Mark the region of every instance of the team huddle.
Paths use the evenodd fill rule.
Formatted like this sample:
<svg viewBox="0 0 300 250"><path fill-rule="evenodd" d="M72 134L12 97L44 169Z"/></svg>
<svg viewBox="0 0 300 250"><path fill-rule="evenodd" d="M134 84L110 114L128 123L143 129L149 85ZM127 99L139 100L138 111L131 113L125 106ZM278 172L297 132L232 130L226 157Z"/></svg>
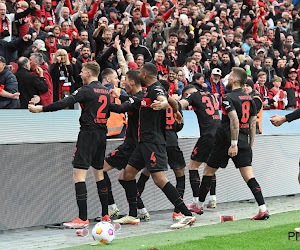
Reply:
<svg viewBox="0 0 300 250"><path fill-rule="evenodd" d="M115 89L109 90L98 81L100 66L95 62L88 62L83 64L81 75L83 86L68 97L47 106L39 106L29 105L29 110L34 113L56 111L73 105L78 101L81 105L80 130L74 154L73 165L76 199L79 210L79 216L73 222L63 223L66 227L77 228L90 226L87 214L87 192L85 180L87 171L91 165L95 179L102 208L102 214L97 220L109 221L120 214L114 200L111 182L107 173L110 169L119 169L118 181L124 189L129 206L129 211L128 215L115 219L114 223L127 224L135 224L151 219L144 205L141 196L147 181L151 175L155 184L159 187L174 206L172 229L182 228L197 221L195 214L203 214L206 196L210 192L208 208L216 208L216 177L215 173L220 167L225 169L230 158L238 169L254 196L260 211L250 220L261 220L268 219L269 215L261 189L253 174L252 167L252 152L256 130L256 118L257 112L255 104L251 96L244 92L243 88L247 80L247 74L244 69L235 67L231 71L226 88L230 92L224 95L221 102L222 114L222 121L219 115L219 102L216 96L208 92L196 89L195 85L187 85L182 92L182 99L177 101L168 95L168 84L157 80L157 66L147 62L139 71L131 70L126 73L125 89L128 95L121 95ZM191 158L188 166L190 184L193 194L193 201L190 205L183 202L183 197L185 189L185 178L184 169L186 165L183 154L178 145L177 132L181 130L183 126L182 110L188 107L192 107L197 116L200 132L200 136L191 154ZM122 144L105 157L107 127L106 124L111 112L120 113L126 113L128 118L125 138ZM176 188L171 184L164 174L169 164L176 177ZM204 169L201 181L198 170L203 162ZM111 103L111 98L118 98L123 102L120 104ZM135 176L142 171L138 181Z"/></svg>

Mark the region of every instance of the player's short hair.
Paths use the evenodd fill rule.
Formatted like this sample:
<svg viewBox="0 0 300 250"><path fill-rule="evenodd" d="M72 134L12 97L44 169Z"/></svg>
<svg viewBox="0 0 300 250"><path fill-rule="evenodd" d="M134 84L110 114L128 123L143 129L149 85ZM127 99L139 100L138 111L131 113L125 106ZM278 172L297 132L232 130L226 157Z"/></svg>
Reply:
<svg viewBox="0 0 300 250"><path fill-rule="evenodd" d="M135 84L135 85L140 86L141 84L141 80L139 76L139 72L136 70L130 70L126 73L126 77L127 76L129 80L133 80Z"/></svg>
<svg viewBox="0 0 300 250"><path fill-rule="evenodd" d="M262 76L266 76L267 74L265 73L267 72L261 71L257 74L257 78L261 77Z"/></svg>
<svg viewBox="0 0 300 250"><path fill-rule="evenodd" d="M246 71L242 68L238 67L233 67L232 70L233 75L237 78L238 81L240 86L242 87L246 84L247 80L247 75Z"/></svg>
<svg viewBox="0 0 300 250"><path fill-rule="evenodd" d="M104 79L105 79L113 74L114 74L115 70L114 70L110 68L106 68L102 71L101 76L102 82L103 80Z"/></svg>
<svg viewBox="0 0 300 250"><path fill-rule="evenodd" d="M87 62L82 64L82 68L85 68L89 70L90 72L91 70L91 75L94 77L98 77L100 72L100 67L98 63L93 61L91 62Z"/></svg>
<svg viewBox="0 0 300 250"><path fill-rule="evenodd" d="M168 81L164 80L159 80L159 81L166 91L168 92L169 90L170 85Z"/></svg>
<svg viewBox="0 0 300 250"><path fill-rule="evenodd" d="M196 89L196 87L195 86L191 84L187 84L183 89L182 92L182 96L184 96L185 92L186 92L191 89Z"/></svg>
<svg viewBox="0 0 300 250"><path fill-rule="evenodd" d="M156 78L158 73L157 68L154 64L150 63L145 63L142 68L148 75Z"/></svg>

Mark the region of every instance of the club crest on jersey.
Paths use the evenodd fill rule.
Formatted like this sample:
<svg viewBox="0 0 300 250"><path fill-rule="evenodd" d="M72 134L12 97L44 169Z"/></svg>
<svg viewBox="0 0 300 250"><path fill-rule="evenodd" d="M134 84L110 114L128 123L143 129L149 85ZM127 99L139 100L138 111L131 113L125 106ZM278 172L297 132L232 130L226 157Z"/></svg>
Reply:
<svg viewBox="0 0 300 250"><path fill-rule="evenodd" d="M141 106L146 106L146 101L144 100L141 101Z"/></svg>

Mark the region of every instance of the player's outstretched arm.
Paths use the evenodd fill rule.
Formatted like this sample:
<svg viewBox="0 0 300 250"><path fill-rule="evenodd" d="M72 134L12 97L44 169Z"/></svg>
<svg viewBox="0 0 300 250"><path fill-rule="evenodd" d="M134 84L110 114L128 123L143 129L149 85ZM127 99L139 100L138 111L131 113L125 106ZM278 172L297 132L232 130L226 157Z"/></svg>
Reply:
<svg viewBox="0 0 300 250"><path fill-rule="evenodd" d="M179 109L178 104L176 100L170 96L168 98L168 102L171 107L172 107L173 111L173 113L177 113L177 112Z"/></svg>
<svg viewBox="0 0 300 250"><path fill-rule="evenodd" d="M256 126L257 116L251 116L249 120L250 132L249 134L250 138L250 145L252 149L253 147L256 134Z"/></svg>
<svg viewBox="0 0 300 250"><path fill-rule="evenodd" d="M182 108L183 111L185 109L189 106L189 102L187 100L183 99L179 101L180 104Z"/></svg>
<svg viewBox="0 0 300 250"><path fill-rule="evenodd" d="M31 104L28 105L28 108L30 112L34 113L47 112L51 112L61 110L67 107L69 107L73 105L77 102L74 96L72 95L70 96L65 98L59 101L58 101L46 106L35 106Z"/></svg>
<svg viewBox="0 0 300 250"><path fill-rule="evenodd" d="M228 113L228 117L230 120L231 141L231 145L229 149L228 150L228 155L231 157L233 157L237 155L238 151L237 142L238 144L239 128L239 120L237 114L235 110L233 110Z"/></svg>
<svg viewBox="0 0 300 250"><path fill-rule="evenodd" d="M164 96L158 96L156 101L155 99L152 104L150 106L152 109L157 110L164 110L168 108L169 104L167 98Z"/></svg>

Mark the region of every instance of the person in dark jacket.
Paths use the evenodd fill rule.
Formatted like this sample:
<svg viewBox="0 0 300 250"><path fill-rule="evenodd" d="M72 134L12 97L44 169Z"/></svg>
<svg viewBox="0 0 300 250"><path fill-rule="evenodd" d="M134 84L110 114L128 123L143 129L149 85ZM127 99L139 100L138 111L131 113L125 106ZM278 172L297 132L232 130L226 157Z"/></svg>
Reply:
<svg viewBox="0 0 300 250"><path fill-rule="evenodd" d="M55 102L62 99L67 96L69 96L71 92L72 93L74 89L74 85L73 76L74 74L73 67L69 60L67 51L63 49L59 49L55 54L54 58L53 59L53 63L50 67L50 71L49 71L52 78L53 86L53 101Z"/></svg>
<svg viewBox="0 0 300 250"><path fill-rule="evenodd" d="M17 79L18 83L18 87L20 92L20 108L23 109L27 109L28 107L29 101L36 96L39 96L40 93L46 93L48 90L48 86L46 81L44 77L43 76L43 70L40 68L37 69L39 76L30 73L30 62L28 58L24 57L20 57L18 61L18 69L15 75Z"/></svg>
<svg viewBox="0 0 300 250"><path fill-rule="evenodd" d="M138 54L143 54L145 62L150 62L152 60L152 56L151 53L148 48L142 45L140 45L140 38L138 34L134 33L135 34L132 34L130 38L132 45L130 46L130 50L134 57Z"/></svg>
<svg viewBox="0 0 300 250"><path fill-rule="evenodd" d="M18 83L16 78L14 75L6 65L6 61L4 57L0 56L0 84L4 86L4 90L12 94L18 92ZM19 99L13 99L4 97L0 97L0 109L12 109L19 108L20 104Z"/></svg>
<svg viewBox="0 0 300 250"><path fill-rule="evenodd" d="M82 81L82 79L79 74L80 74L82 68L82 64L86 62L90 62L91 60L91 50L89 46L88 45L84 45L81 50L80 55L76 60L75 64L74 62L73 65L74 73L75 87L74 91L75 90L83 86Z"/></svg>

